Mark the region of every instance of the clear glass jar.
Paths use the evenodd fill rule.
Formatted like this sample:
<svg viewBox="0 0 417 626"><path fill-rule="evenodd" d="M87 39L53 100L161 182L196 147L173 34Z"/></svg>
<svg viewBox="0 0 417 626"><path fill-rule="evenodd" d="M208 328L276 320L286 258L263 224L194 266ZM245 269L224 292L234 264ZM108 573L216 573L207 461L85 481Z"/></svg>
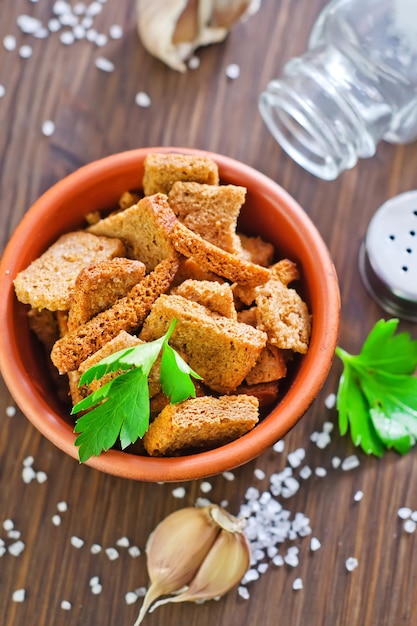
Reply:
<svg viewBox="0 0 417 626"><path fill-rule="evenodd" d="M259 100L259 108L264 121L279 144L297 163L316 176L328 180L335 179L342 171L353 167L359 158L374 156L379 140L395 143L407 143L417 139L417 0L334 0L325 7L312 30L307 51L303 56L291 60L285 65L282 77L269 83Z"/></svg>

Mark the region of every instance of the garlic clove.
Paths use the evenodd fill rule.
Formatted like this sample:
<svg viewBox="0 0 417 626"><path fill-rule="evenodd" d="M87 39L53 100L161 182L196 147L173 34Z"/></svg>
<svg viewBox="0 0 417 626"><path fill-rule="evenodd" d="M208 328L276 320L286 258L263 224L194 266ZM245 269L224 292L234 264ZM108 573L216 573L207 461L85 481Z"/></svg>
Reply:
<svg viewBox="0 0 417 626"><path fill-rule="evenodd" d="M175 70L185 72L187 68L185 62L189 58L196 48L224 40L234 24L246 17L254 14L259 8L261 0L151 0L136 0L137 20L138 32L144 46L152 55L158 58Z"/></svg>
<svg viewBox="0 0 417 626"><path fill-rule="evenodd" d="M168 516L158 524L149 537L146 545L147 565L151 584L144 599L143 605L134 626L139 626L151 604L160 596L179 592L192 580L201 564L215 542L221 530L210 514L210 507L199 508L193 507L188 507L178 510Z"/></svg>

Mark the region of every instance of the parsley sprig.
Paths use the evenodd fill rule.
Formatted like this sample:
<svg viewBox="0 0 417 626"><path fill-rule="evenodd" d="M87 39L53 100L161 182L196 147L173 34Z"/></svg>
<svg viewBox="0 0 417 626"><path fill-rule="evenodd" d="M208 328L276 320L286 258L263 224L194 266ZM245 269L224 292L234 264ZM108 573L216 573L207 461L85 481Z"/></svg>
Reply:
<svg viewBox="0 0 417 626"><path fill-rule="evenodd" d="M194 384L191 378L202 379L168 343L177 322L173 319L167 332L159 339L121 350L103 359L82 374L79 385L88 385L110 373L121 372L74 406L71 414L88 411L76 421L74 432L79 433L74 445L79 446L78 454L80 462L84 462L92 456L96 456L112 447L119 436L122 450L144 435L149 426L150 406L148 379L151 369L161 353L160 370L160 381L163 392L169 397L173 405L196 395Z"/></svg>
<svg viewBox="0 0 417 626"><path fill-rule="evenodd" d="M360 446L365 453L382 457L385 448L392 448L401 454L408 452L417 439L417 378L413 375L417 366L417 340L412 340L407 332L395 334L398 324L398 319L380 320L370 332L359 355L352 355L337 346L336 353L343 363L343 371L339 383L336 405L338 412L340 435L345 435L350 427L350 435L355 446Z"/></svg>

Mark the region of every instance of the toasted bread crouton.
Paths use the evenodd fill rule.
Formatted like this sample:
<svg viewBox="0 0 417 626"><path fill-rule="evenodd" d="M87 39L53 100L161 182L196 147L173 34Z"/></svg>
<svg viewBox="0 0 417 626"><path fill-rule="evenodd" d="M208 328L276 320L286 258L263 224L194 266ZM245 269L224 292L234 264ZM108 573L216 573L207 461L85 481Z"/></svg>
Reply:
<svg viewBox="0 0 417 626"><path fill-rule="evenodd" d="M74 406L88 395L89 395L88 387L84 385L79 385L81 374L78 370L67 372L67 376L69 385L69 392L71 400L72 405Z"/></svg>
<svg viewBox="0 0 417 626"><path fill-rule="evenodd" d="M145 265L139 261L116 257L110 260L101 262L82 269L76 280L71 300L68 318L68 329L72 330L86 322L100 312L110 307L120 298L126 295L134 285L138 283L145 275Z"/></svg>
<svg viewBox="0 0 417 626"><path fill-rule="evenodd" d="M284 351L268 343L263 349L255 365L246 377L245 382L249 385L256 385L256 384L269 382L286 377L287 369L286 356Z"/></svg>
<svg viewBox="0 0 417 626"><path fill-rule="evenodd" d="M268 342L282 349L288 349L303 354L307 353L311 327L311 318L306 304L295 290L287 287L279 280L270 280L263 288L258 290L258 294L256 298L257 310L257 327L268 334Z"/></svg>
<svg viewBox="0 0 417 626"><path fill-rule="evenodd" d="M233 282L250 286L254 286L265 283L270 277L270 273L268 269L246 261L233 255L203 239L203 238L186 227L181 222L177 221L171 232L171 238L174 245L177 250L186 257L190 257L199 264L204 269L212 272Z"/></svg>
<svg viewBox="0 0 417 626"><path fill-rule="evenodd" d="M249 326L211 312L206 307L177 295L162 295L155 303L140 332L140 338L148 342L161 337L167 330L172 319L177 319L177 324L170 340L172 347L180 352L191 368L201 376L205 385L221 393L226 393L236 388L245 378L256 362L262 349L266 344L266 334Z"/></svg>
<svg viewBox="0 0 417 626"><path fill-rule="evenodd" d="M236 320L237 318L236 310L234 306L233 293L228 283L221 283L213 281L195 280L188 279L175 288L171 289L171 294L176 294L188 299L196 302L206 307L210 310L226 317Z"/></svg>
<svg viewBox="0 0 417 626"><path fill-rule="evenodd" d="M179 268L177 273L173 282L173 286L177 286L188 279L211 281L216 281L220 283L225 282L224 279L213 273L214 272L207 271L200 267L193 259L185 257L181 255Z"/></svg>
<svg viewBox="0 0 417 626"><path fill-rule="evenodd" d="M128 251L127 255L144 263L147 272L151 271L164 259L173 256L174 250L169 235L174 223L177 221L175 215L169 206L166 196L161 193L142 199L135 205L123 211L113 213L88 229L92 233L99 235L105 235L109 237L117 237L124 241Z"/></svg>
<svg viewBox="0 0 417 626"><path fill-rule="evenodd" d="M246 191L244 187L232 185L211 185L189 182L175 182L168 195L169 204L180 221L191 230L199 235L204 239L233 254L239 254L242 250L240 240L236 233L237 221L241 208L245 201Z"/></svg>
<svg viewBox="0 0 417 626"><path fill-rule="evenodd" d="M76 278L83 267L87 267L97 261L125 255L125 248L121 241L115 238L100 237L83 231L78 231L63 235L24 270L17 275L14 281L15 292L19 301L38 309L61 310L68 310Z"/></svg>
<svg viewBox="0 0 417 626"><path fill-rule="evenodd" d="M256 311L256 306L255 306L248 309L243 309L237 312L237 319L239 322L247 324L256 328L257 324Z"/></svg>
<svg viewBox="0 0 417 626"><path fill-rule="evenodd" d="M270 243L265 241L260 237L250 237L238 232L241 245L241 256L245 259L259 265L267 267L272 263L275 251L274 246Z"/></svg>
<svg viewBox="0 0 417 626"><path fill-rule="evenodd" d="M28 312L28 321L30 329L35 333L38 338L48 351L51 351L53 345L60 335L58 325L57 318L55 312L50 311L47 309L30 309Z"/></svg>
<svg viewBox="0 0 417 626"><path fill-rule="evenodd" d="M84 324L69 332L54 344L51 354L51 360L61 373L77 369L81 362L119 334L123 330L130 333L136 332L142 324L151 309L153 304L160 294L166 292L169 288L177 270L179 262L177 257L172 257L161 262L151 273L146 275L138 284L133 287L127 295L119 300L110 308L100 313Z"/></svg>
<svg viewBox="0 0 417 626"><path fill-rule="evenodd" d="M207 396L190 399L175 405L170 404L164 408L151 424L143 439L146 451L151 456L173 456L196 449L208 449L223 445L240 437L251 430L259 422L257 398L242 395L237 396L224 396L217 398Z"/></svg>
<svg viewBox="0 0 417 626"><path fill-rule="evenodd" d="M267 407L277 402L279 391L279 381L272 381L267 383L261 383L253 385L249 385L244 383L237 388L233 393L237 395L242 394L253 396L258 400L260 409Z"/></svg>
<svg viewBox="0 0 417 626"><path fill-rule="evenodd" d="M118 201L119 207L122 211L138 203L141 198L141 196L137 193L132 192L128 191L125 191L121 196Z"/></svg>
<svg viewBox="0 0 417 626"><path fill-rule="evenodd" d="M272 279L280 280L286 286L292 282L300 279L300 273L298 267L295 262L285 258L274 264L275 265L270 266L271 276Z"/></svg>
<svg viewBox="0 0 417 626"><path fill-rule="evenodd" d="M152 195L156 193L163 193L168 194L173 184L177 181L186 181L202 183L212 185L218 185L219 181L219 177L217 164L213 160L207 156L199 156L171 153L151 153L146 156L144 163L143 189L146 196Z"/></svg>

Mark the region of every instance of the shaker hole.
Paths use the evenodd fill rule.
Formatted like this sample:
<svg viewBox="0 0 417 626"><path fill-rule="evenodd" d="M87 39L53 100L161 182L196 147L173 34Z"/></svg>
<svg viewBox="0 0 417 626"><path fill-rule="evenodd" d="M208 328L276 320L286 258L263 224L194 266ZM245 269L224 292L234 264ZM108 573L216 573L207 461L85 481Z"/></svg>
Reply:
<svg viewBox="0 0 417 626"><path fill-rule="evenodd" d="M413 253L412 252L412 248L406 248L406 252L409 254Z"/></svg>
<svg viewBox="0 0 417 626"><path fill-rule="evenodd" d="M409 231L410 236L414 236L413 237L416 235L416 231L412 230Z"/></svg>
<svg viewBox="0 0 417 626"><path fill-rule="evenodd" d="M417 218L417 210L414 210L413 213Z"/></svg>
<svg viewBox="0 0 417 626"><path fill-rule="evenodd" d="M402 271L406 272L408 271L408 267L406 266L402 266Z"/></svg>
<svg viewBox="0 0 417 626"><path fill-rule="evenodd" d="M395 240L395 235L391 234L390 236L389 234L389 239L393 241Z"/></svg>

